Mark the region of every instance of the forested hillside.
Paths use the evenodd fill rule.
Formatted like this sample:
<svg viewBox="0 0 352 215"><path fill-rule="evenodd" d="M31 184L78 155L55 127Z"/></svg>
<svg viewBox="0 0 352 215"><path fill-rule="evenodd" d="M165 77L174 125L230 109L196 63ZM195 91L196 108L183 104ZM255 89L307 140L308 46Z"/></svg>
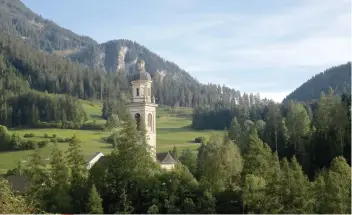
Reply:
<svg viewBox="0 0 352 215"><path fill-rule="evenodd" d="M78 36L72 32L57 25L53 22L42 18L31 11L19 0L0 0L0 24L3 30L1 34L6 34L19 39L12 38L8 41L2 43L8 47L10 42L16 44L11 47L11 53L15 53L14 49L16 45L16 53L26 47L26 56L18 53L13 59L20 57L19 63L25 58L32 59L32 52L36 59L24 61L27 63L46 64L46 66L37 66L36 71L41 70L39 76L31 74L31 80L40 76L40 83L35 83L32 87L50 92L61 93L69 93L80 98L91 99L102 99L107 94L118 97L117 89L106 90L107 86L118 81L116 77L121 76L117 88L121 86L121 80L133 73L137 58L142 58L146 64L146 69L154 78L153 91L157 103L173 106L195 107L201 105L213 105L222 100L239 100L240 92L223 86L201 84L175 64L166 60L139 44L125 39L111 41L100 44L87 37ZM19 40L52 54L65 56L89 68L78 68L78 64L72 63L51 55L45 56L34 49L26 46ZM28 73L34 73L32 67L30 71L22 71L27 79ZM86 71L89 75L83 75ZM125 81L127 86L130 84ZM18 69L18 65L14 66Z"/></svg>
<svg viewBox="0 0 352 215"><path fill-rule="evenodd" d="M351 94L351 62L330 68L314 76L306 82L304 83L286 97L283 102L287 102L289 100L306 101L315 100L319 99L321 92L327 93L330 86L337 95L347 94Z"/></svg>
<svg viewBox="0 0 352 215"><path fill-rule="evenodd" d="M93 39L85 36L80 36L70 31L59 26L53 22L42 17L34 13L19 0L0 0L0 28L2 32L7 32L10 34L21 38L27 42L47 52L64 51L69 52L69 50L74 51L87 46L97 44Z"/></svg>

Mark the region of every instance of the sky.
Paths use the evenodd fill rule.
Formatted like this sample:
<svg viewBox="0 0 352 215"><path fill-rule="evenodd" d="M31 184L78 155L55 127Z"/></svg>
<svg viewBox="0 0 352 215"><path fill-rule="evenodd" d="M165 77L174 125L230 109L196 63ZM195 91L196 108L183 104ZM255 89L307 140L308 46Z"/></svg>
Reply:
<svg viewBox="0 0 352 215"><path fill-rule="evenodd" d="M115 39L127 39L135 41L143 45L160 56L175 63L185 70L202 83L213 83L227 86L248 93L260 93L261 97L267 97L279 102L287 95L314 75L321 72L330 67L345 63L351 60L351 0L217 0L98 0L62 0L58 1L38 0L22 0L31 10L45 18L52 20L61 26L81 35L87 35L101 43Z"/></svg>

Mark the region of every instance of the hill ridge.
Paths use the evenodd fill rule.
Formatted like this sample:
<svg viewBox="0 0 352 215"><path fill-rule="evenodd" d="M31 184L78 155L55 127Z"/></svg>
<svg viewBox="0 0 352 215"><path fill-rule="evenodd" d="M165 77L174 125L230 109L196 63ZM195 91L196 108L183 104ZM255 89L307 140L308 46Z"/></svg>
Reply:
<svg viewBox="0 0 352 215"><path fill-rule="evenodd" d="M315 75L298 87L285 98L282 102L286 102L289 100L294 100L303 101L314 100L319 99L321 92L327 93L329 88L331 87L337 95L347 94L351 95L351 61L347 62L347 63L332 67L325 70Z"/></svg>

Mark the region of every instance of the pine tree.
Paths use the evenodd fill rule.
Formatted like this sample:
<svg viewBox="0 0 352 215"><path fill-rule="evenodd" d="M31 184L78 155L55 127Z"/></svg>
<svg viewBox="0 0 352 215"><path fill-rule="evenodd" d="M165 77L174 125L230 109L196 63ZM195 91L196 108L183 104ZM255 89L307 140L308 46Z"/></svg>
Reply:
<svg viewBox="0 0 352 215"><path fill-rule="evenodd" d="M159 209L157 205L154 204L150 206L147 211L147 214L158 214L159 213Z"/></svg>
<svg viewBox="0 0 352 215"><path fill-rule="evenodd" d="M257 120L255 124L256 130L257 128L259 138L263 139L265 129L266 123L262 120Z"/></svg>
<svg viewBox="0 0 352 215"><path fill-rule="evenodd" d="M234 117L231 122L230 127L228 131L230 139L240 146L240 143L242 134L242 130L240 124L238 122L236 117Z"/></svg>
<svg viewBox="0 0 352 215"><path fill-rule="evenodd" d="M200 174L202 178L201 181L203 183L209 183L210 187L213 191L219 191L225 189L226 186L232 184L232 179L240 174L242 170L242 159L239 148L232 141L228 141L224 142L222 136L212 136L208 144L206 145L199 158L204 166L202 168Z"/></svg>
<svg viewBox="0 0 352 215"><path fill-rule="evenodd" d="M69 147L66 153L67 164L69 168L70 168L72 173L72 177L77 177L75 176L81 177L85 177L87 173L86 164L81 147L80 142L80 141L75 134L71 139L69 143Z"/></svg>
<svg viewBox="0 0 352 215"><path fill-rule="evenodd" d="M191 150L187 148L188 149L183 150L181 156L180 154L179 160L183 165L187 166L187 167L191 173L195 176L196 176L197 159L195 155Z"/></svg>
<svg viewBox="0 0 352 215"><path fill-rule="evenodd" d="M280 172L280 168L277 153L272 154L270 147L259 139L256 129L252 129L249 139L249 147L248 152L244 155L243 182L243 198L245 206L250 213L277 213L282 211L282 203L280 199L280 190L281 188L279 183L281 179Z"/></svg>
<svg viewBox="0 0 352 215"><path fill-rule="evenodd" d="M270 170L268 172L266 182L265 193L265 197L267 201L262 208L262 213L268 213L273 214L282 213L284 206L282 200L282 194L283 190L282 188L282 184L281 184L283 179L277 152L273 153L272 152L271 166Z"/></svg>
<svg viewBox="0 0 352 215"><path fill-rule="evenodd" d="M285 122L289 133L290 139L291 144L293 145L294 154L300 151L302 152L303 148L304 147L299 144L302 144L302 139L307 135L309 131L310 125L309 117L306 110L302 104L296 104L291 101L290 101L286 120Z"/></svg>
<svg viewBox="0 0 352 215"><path fill-rule="evenodd" d="M247 174L244 176L243 191L243 196L242 194L243 202L244 206L246 207L249 213L262 213L262 208L264 208L266 203L265 187L266 183L265 179L263 177L254 175L252 174Z"/></svg>
<svg viewBox="0 0 352 215"><path fill-rule="evenodd" d="M121 168L119 168L120 172L126 179L133 177L140 177L144 178L152 173L152 169L154 168L155 164L151 156L150 151L151 150L142 134L138 134L135 124L129 114L126 114L121 130L120 134L122 134L118 136L118 143L117 147L118 153L118 158L120 161Z"/></svg>
<svg viewBox="0 0 352 215"><path fill-rule="evenodd" d="M326 171L321 171L314 183L316 202L315 206L316 208L316 213L335 214L351 214L351 170L345 159L342 157L336 157L331 163L330 168Z"/></svg>
<svg viewBox="0 0 352 215"><path fill-rule="evenodd" d="M28 177L30 186L28 192L28 197L36 208L42 208L45 203L44 195L47 193L48 176L45 171L44 169L45 167L42 161L42 158L40 154L40 150L38 148L34 150L34 151L29 157L29 159L26 167L25 174Z"/></svg>
<svg viewBox="0 0 352 215"><path fill-rule="evenodd" d="M272 149L276 151L278 150L279 138L278 139L279 134L279 130L280 124L282 121L282 117L280 114L279 106L273 102L270 102L267 108L268 108L268 113L265 120L266 120L266 126L264 134L264 140Z"/></svg>
<svg viewBox="0 0 352 215"><path fill-rule="evenodd" d="M214 214L215 212L215 202L216 200L210 191L204 191L204 194L197 197L198 203L197 207L200 214Z"/></svg>
<svg viewBox="0 0 352 215"><path fill-rule="evenodd" d="M173 149L170 154L171 154L174 159L177 160L178 160L178 152L176 146L174 146Z"/></svg>
<svg viewBox="0 0 352 215"><path fill-rule="evenodd" d="M284 208L283 213L313 213L313 207L314 201L311 184L308 179L304 174L300 165L297 161L294 156L289 164L286 159L283 159L282 168L283 173L282 190L284 190L283 196Z"/></svg>
<svg viewBox="0 0 352 215"><path fill-rule="evenodd" d="M72 200L69 194L69 185L70 179L69 170L66 164L66 160L65 160L63 152L58 148L57 144L55 144L51 154L51 175L52 182L51 195L51 202L48 204L51 212L64 213L70 213L72 210Z"/></svg>
<svg viewBox="0 0 352 215"><path fill-rule="evenodd" d="M69 147L66 153L67 165L70 169L71 175L71 181L70 194L73 201L73 206L75 210L74 213L80 213L84 212L85 208L85 204L87 196L87 174L86 163L84 159L83 152L82 152L79 139L74 135L69 142Z"/></svg>
<svg viewBox="0 0 352 215"><path fill-rule="evenodd" d="M37 107L33 104L32 106L31 121L32 125L36 125L40 120L39 111Z"/></svg>
<svg viewBox="0 0 352 215"><path fill-rule="evenodd" d="M263 143L258 137L256 129L253 129L250 134L249 139L249 147L248 151L244 156L244 160L243 173L244 175L251 174L258 176L261 176L265 178L266 174L267 174L271 167L271 165L270 161L272 157L271 152L271 150L268 145Z"/></svg>
<svg viewBox="0 0 352 215"><path fill-rule="evenodd" d="M121 200L120 204L121 210L117 212L123 214L128 214L132 213L134 209L131 204L131 201L129 200L127 195L126 194L125 189L123 189L122 194L120 196L120 202Z"/></svg>
<svg viewBox="0 0 352 215"><path fill-rule="evenodd" d="M204 164L202 159L201 158L201 157L205 150L206 145L205 143L201 143L200 148L199 146L197 155L196 164L196 176L197 180L200 180L204 167Z"/></svg>
<svg viewBox="0 0 352 215"><path fill-rule="evenodd" d="M350 123L348 118L348 114L347 110L341 102L337 102L335 105L335 111L333 119L333 129L334 127L336 134L337 132L337 141L335 141L339 143L339 150L338 154L340 155L344 155L345 140L344 136L345 136L346 129Z"/></svg>
<svg viewBox="0 0 352 215"><path fill-rule="evenodd" d="M104 213L102 205L102 199L101 199L97 190L94 184L93 185L90 190L89 195L86 212L92 214L102 214Z"/></svg>

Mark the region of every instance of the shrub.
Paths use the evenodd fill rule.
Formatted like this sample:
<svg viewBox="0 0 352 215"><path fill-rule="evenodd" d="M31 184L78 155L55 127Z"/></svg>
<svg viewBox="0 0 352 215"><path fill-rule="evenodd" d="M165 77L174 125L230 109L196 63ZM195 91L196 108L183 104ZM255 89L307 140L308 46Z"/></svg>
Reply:
<svg viewBox="0 0 352 215"><path fill-rule="evenodd" d="M93 122L84 123L80 128L80 129L85 130L103 130L104 126L105 125L97 124L97 123L93 121Z"/></svg>
<svg viewBox="0 0 352 215"><path fill-rule="evenodd" d="M34 133L28 133L24 134L25 139L26 138L33 137L35 136Z"/></svg>
<svg viewBox="0 0 352 215"><path fill-rule="evenodd" d="M45 133L44 136L44 138L48 138L49 137L47 133Z"/></svg>
<svg viewBox="0 0 352 215"><path fill-rule="evenodd" d="M38 143L34 141L31 141L30 144L31 149L35 149L38 148Z"/></svg>
<svg viewBox="0 0 352 215"><path fill-rule="evenodd" d="M53 134L52 137L55 138L58 136L55 134Z"/></svg>
<svg viewBox="0 0 352 215"><path fill-rule="evenodd" d="M24 142L21 138L17 133L13 133L11 137L11 143L10 141L11 147L14 150L19 150L23 148L22 144L24 144L21 142Z"/></svg>
<svg viewBox="0 0 352 215"><path fill-rule="evenodd" d="M61 143L65 142L65 139L63 138L59 138L58 137L57 142Z"/></svg>
<svg viewBox="0 0 352 215"><path fill-rule="evenodd" d="M72 139L70 138L59 138L55 140L59 143L63 143L68 142Z"/></svg>
<svg viewBox="0 0 352 215"><path fill-rule="evenodd" d="M38 143L38 147L41 148L45 147L49 142L48 140L44 140L39 142Z"/></svg>
<svg viewBox="0 0 352 215"><path fill-rule="evenodd" d="M21 145L22 145L22 149L24 150L35 149L37 147L37 143L35 141L31 140L26 140L28 141L23 141Z"/></svg>
<svg viewBox="0 0 352 215"><path fill-rule="evenodd" d="M194 142L197 143L205 143L206 138L204 137L198 137L196 138L195 138Z"/></svg>

